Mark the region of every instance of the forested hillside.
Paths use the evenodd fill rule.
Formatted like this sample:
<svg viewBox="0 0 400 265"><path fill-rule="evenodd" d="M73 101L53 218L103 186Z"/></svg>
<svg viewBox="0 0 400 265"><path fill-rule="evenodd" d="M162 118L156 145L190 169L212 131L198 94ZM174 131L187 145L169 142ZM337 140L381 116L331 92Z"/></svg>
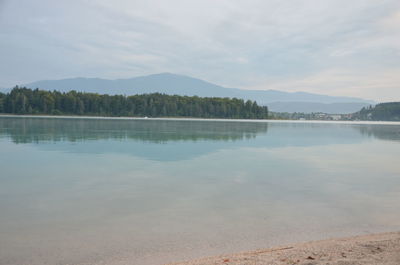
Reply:
<svg viewBox="0 0 400 265"><path fill-rule="evenodd" d="M264 119L268 117L268 108L263 106L259 106L256 102L233 98L203 98L195 96L186 96L168 95L157 93L130 96L114 95L102 95L94 93L84 93L73 91L65 93L54 91L47 91L36 89L20 88L16 87L11 92L6 94L0 93L0 113L23 114L77 115L123 116L141 117L145 116L154 117L191 117L214 118L237 118Z"/></svg>
<svg viewBox="0 0 400 265"><path fill-rule="evenodd" d="M380 121L400 121L400 102L392 102L388 103L384 103L378 104L374 107L370 107L361 109L360 111L354 114L353 115L353 119L367 120Z"/></svg>

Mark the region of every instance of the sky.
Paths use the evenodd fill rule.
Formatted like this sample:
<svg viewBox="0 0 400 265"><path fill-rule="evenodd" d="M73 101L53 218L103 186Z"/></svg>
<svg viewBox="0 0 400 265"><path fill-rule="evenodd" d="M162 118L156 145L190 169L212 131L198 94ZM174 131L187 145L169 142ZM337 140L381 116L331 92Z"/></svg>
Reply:
<svg viewBox="0 0 400 265"><path fill-rule="evenodd" d="M59 79L75 77L96 77L109 79L126 78L165 72L187 75L225 86L246 89L272 89L292 92L301 91L337 96L354 96L378 101L400 101L400 0L292 0L288 1L276 0L126 0L73 0L65 1L43 0L0 0L0 87L8 87L46 79Z"/></svg>

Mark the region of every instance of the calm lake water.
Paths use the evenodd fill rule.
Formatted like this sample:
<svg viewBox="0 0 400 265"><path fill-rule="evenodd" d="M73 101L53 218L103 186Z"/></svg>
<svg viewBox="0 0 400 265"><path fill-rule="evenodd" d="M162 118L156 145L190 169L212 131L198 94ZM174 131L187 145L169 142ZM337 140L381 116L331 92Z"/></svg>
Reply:
<svg viewBox="0 0 400 265"><path fill-rule="evenodd" d="M58 264L160 264L200 257L267 247L299 241L386 231L400 230L400 125L375 125L315 123L151 120L16 118L0 117L0 264Z"/></svg>

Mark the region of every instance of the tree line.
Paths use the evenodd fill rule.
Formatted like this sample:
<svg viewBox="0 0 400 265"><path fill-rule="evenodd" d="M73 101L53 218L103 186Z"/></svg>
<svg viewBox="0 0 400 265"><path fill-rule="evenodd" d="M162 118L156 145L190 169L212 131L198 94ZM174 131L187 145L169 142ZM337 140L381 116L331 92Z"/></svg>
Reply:
<svg viewBox="0 0 400 265"><path fill-rule="evenodd" d="M255 101L232 98L227 98L188 96L169 95L157 93L129 96L119 95L103 95L95 93L86 93L74 91L67 92L51 91L16 87L8 93L0 93L0 113L21 114L75 115L111 116L152 117L184 117L217 118L260 119L266 119L268 116L268 108L265 106L259 106Z"/></svg>
<svg viewBox="0 0 400 265"><path fill-rule="evenodd" d="M354 113L352 116L353 119L365 120L382 121L400 121L400 102L387 102L389 103L384 103L378 104L374 107L370 106L366 108L362 108L359 112Z"/></svg>

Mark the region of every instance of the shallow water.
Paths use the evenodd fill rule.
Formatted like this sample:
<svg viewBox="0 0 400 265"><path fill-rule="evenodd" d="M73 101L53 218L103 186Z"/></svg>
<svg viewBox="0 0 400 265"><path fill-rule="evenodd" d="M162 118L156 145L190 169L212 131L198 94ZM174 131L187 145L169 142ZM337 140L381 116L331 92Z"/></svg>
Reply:
<svg viewBox="0 0 400 265"><path fill-rule="evenodd" d="M386 231L400 230L400 125L315 123L151 120L23 118L0 117L0 264L160 264L205 256L267 247L292 242Z"/></svg>

